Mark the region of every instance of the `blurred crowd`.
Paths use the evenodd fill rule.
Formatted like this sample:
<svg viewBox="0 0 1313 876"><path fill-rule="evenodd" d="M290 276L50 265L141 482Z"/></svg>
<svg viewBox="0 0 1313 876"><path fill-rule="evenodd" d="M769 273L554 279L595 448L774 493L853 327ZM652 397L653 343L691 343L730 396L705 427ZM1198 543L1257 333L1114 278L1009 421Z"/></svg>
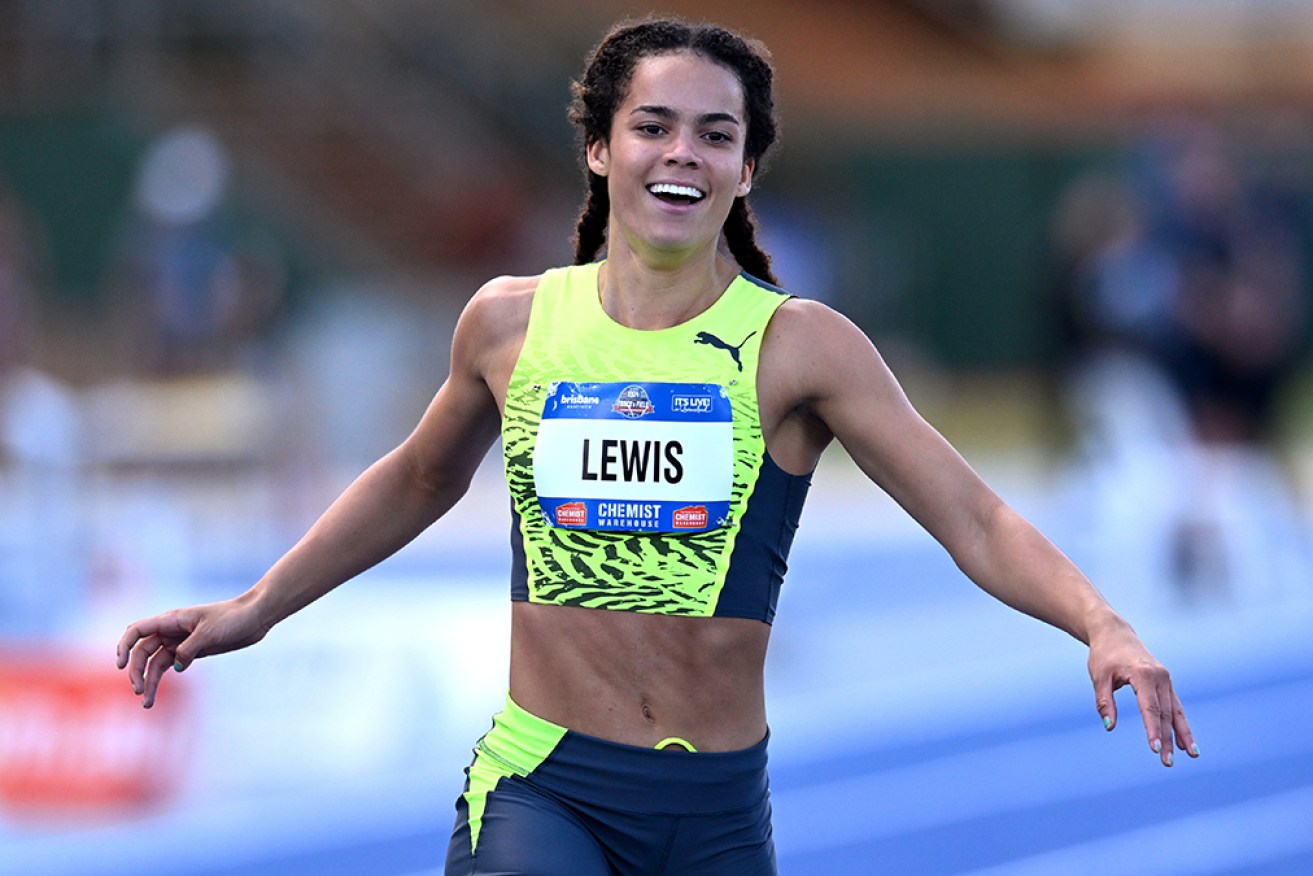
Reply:
<svg viewBox="0 0 1313 876"><path fill-rule="evenodd" d="M109 339L94 379L76 386L41 366L51 271L39 226L11 189L0 183L0 448L4 534L0 548L0 634L45 635L89 587L131 576L166 589L198 548L173 526L105 524L132 514L101 515L91 523L78 510L95 506L88 471L136 472L254 474L261 510L288 525L269 539L282 544L351 475L402 435L442 376L452 310L420 312L404 298L362 283L324 284L300 310L290 305L288 260L277 244L233 219L233 160L216 132L193 124L164 131L142 151L104 271L98 327ZM1146 581L1170 581L1169 600L1212 600L1288 586L1303 548L1300 505L1282 456L1308 350L1312 184L1303 169L1311 138L1279 116L1236 137L1221 126L1194 120L1161 121L1123 155L1121 165L1076 177L1056 204L1055 251L1062 266L1061 319L1050 330L1065 337L1065 397L1077 437L1071 505L1087 516L1115 576L1137 567ZM817 298L832 293L834 256L798 210L767 199L765 239ZM155 518L187 519L176 507ZM144 504L170 501L159 491Z"/></svg>
<svg viewBox="0 0 1313 876"><path fill-rule="evenodd" d="M1191 119L1162 120L1129 154L1125 170L1096 172L1073 183L1059 205L1055 234L1063 266L1062 309L1070 356L1067 365L1068 401L1085 461L1091 508L1110 550L1140 558L1185 601L1236 599L1303 585L1305 547L1286 451L1296 386L1307 356L1313 180L1306 171L1307 132L1281 116L1243 127L1243 138L1214 123Z"/></svg>
<svg viewBox="0 0 1313 876"><path fill-rule="evenodd" d="M164 132L146 151L134 182L130 207L119 230L107 276L110 313L122 315L125 323L119 327L129 351L129 369L139 373L163 375L222 370L240 364L258 368L286 290L285 266L276 250L255 245L232 227L225 212L229 195L230 159L217 134L201 126L188 126Z"/></svg>
<svg viewBox="0 0 1313 876"><path fill-rule="evenodd" d="M47 636L70 626L70 617L81 615L93 590L99 538L88 518L94 498L94 463L114 462L134 432L160 425L144 395L131 389L188 378L203 395L204 381L224 374L268 372L269 345L282 303L284 280L277 252L255 247L226 223L229 158L217 137L201 127L166 130L143 154L103 278L103 305L94 309L94 348L85 352L92 378L76 382L50 364L61 359L49 348L63 335L50 322L66 317L66 310L52 303L54 275L40 225L0 178L0 463L4 488L0 509L4 537L0 539L0 634L22 638Z"/></svg>
<svg viewBox="0 0 1313 876"><path fill-rule="evenodd" d="M442 378L459 295L398 294L401 278L387 276L320 282L304 302L294 303L287 252L234 217L236 162L215 130L190 125L163 131L143 149L104 266L91 368L76 377L59 372L47 344L80 336L51 331L53 275L40 221L0 178L0 721L15 729L8 749L0 744L0 807L27 814L47 804L73 811L129 812L175 794L184 770L157 770L161 755L183 765L198 705L174 693L163 719L144 723L107 655L125 619L167 605L227 595L255 579L304 529L346 481L405 434ZM1118 165L1074 178L1054 207L1061 315L1046 328L1064 339L1063 396L1076 439L1055 492L1082 566L1129 613L1275 605L1309 589L1308 522L1286 450L1309 452L1288 424L1307 399L1313 184L1304 170L1313 136L1260 137L1256 127L1239 140L1217 125L1164 121L1121 156ZM876 289L849 288L835 277L836 241L825 237L820 208L764 199L764 238L791 286L840 306ZM39 666L48 683L34 690L18 682L50 650L59 664Z"/></svg>

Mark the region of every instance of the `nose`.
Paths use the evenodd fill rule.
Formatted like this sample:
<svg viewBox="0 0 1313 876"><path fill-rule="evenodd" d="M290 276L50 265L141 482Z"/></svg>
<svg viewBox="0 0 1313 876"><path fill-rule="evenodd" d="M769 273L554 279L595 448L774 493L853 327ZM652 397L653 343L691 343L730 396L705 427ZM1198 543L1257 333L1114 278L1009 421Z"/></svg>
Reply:
<svg viewBox="0 0 1313 876"><path fill-rule="evenodd" d="M669 142L669 147L666 154L665 161L668 166L683 166L696 167L699 163L699 158L696 149L696 137L692 132L681 130L675 132Z"/></svg>

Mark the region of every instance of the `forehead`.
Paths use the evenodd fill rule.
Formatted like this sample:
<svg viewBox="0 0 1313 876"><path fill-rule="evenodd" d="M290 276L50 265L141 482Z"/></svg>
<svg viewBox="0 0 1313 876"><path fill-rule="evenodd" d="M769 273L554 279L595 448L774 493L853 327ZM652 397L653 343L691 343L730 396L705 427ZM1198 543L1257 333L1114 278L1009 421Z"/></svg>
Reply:
<svg viewBox="0 0 1313 876"><path fill-rule="evenodd" d="M622 108L646 105L662 106L691 113L729 112L742 119L745 105L743 89L737 75L730 69L691 51L680 52L644 57L637 63Z"/></svg>

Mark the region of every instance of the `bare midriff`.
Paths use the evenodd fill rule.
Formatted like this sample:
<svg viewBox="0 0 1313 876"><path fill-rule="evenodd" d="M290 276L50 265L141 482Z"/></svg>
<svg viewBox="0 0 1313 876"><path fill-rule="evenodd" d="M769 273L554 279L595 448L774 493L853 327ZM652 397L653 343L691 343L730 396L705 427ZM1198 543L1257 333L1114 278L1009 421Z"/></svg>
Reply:
<svg viewBox="0 0 1313 876"><path fill-rule="evenodd" d="M761 621L739 618L693 618L516 602L512 614L510 693L515 702L537 716L580 733L630 745L651 747L668 738L683 739L702 752L741 750L757 744L766 734L763 669L770 627Z"/></svg>

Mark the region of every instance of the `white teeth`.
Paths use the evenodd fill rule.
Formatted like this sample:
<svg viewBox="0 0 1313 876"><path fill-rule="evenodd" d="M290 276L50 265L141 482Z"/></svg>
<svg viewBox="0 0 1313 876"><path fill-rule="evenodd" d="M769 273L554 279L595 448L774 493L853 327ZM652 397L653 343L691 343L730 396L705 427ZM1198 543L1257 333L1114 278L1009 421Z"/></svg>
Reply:
<svg viewBox="0 0 1313 876"><path fill-rule="evenodd" d="M704 197L704 193L692 187L688 186L665 183L657 183L649 186L648 189L652 194L664 194L687 197L698 201Z"/></svg>

